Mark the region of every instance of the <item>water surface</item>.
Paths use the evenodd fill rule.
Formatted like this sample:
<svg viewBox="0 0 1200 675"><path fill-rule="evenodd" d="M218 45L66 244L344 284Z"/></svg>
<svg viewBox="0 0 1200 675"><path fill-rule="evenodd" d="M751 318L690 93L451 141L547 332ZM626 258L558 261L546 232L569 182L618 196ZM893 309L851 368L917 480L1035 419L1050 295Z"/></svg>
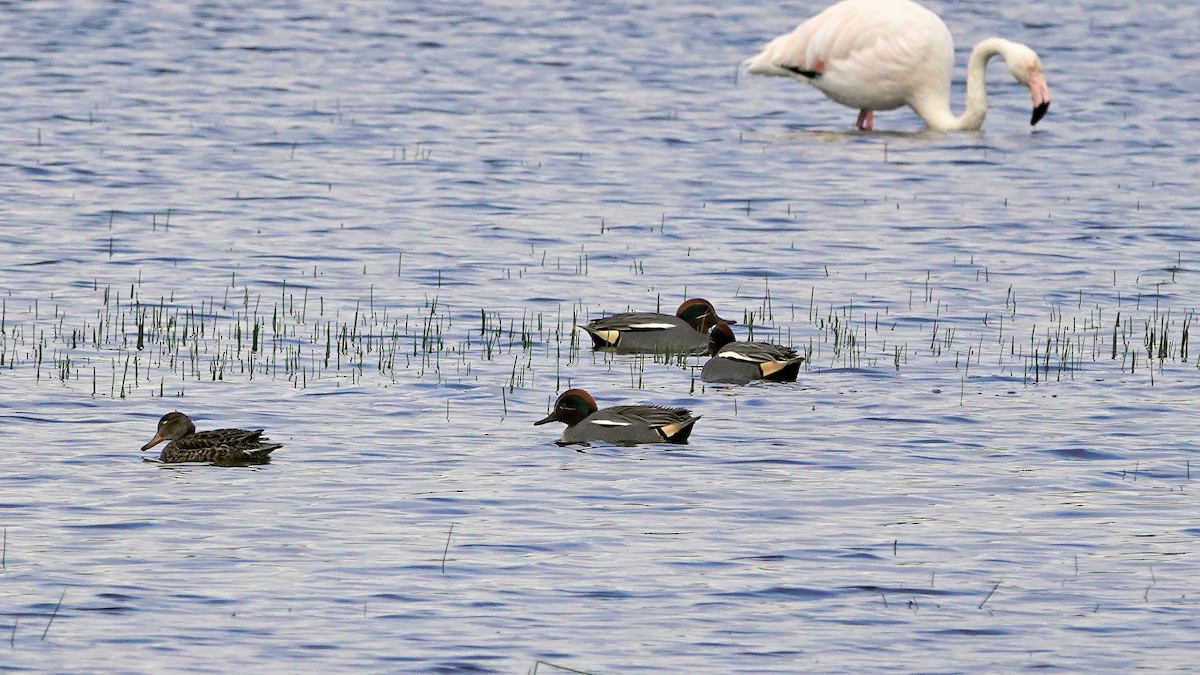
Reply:
<svg viewBox="0 0 1200 675"><path fill-rule="evenodd" d="M981 8L934 3L959 40L956 105L968 46L995 32L1036 47L1055 96L1049 116L1031 133L1026 92L993 65L989 119L982 134L924 134L911 111L879 113L876 134L849 133L855 114L796 82L737 76L737 63L818 7L700 3L325 4L294 2L135 6L103 2L18 4L4 8L0 157L0 441L8 458L0 479L0 523L5 529L0 663L17 670L231 670L268 664L287 671L529 672L540 660L589 672L751 672L1188 667L1197 648L1197 503L1191 492L1198 360L1189 338L1199 290L1194 105L1198 9L1161 4L1128 9L1097 2ZM703 362L593 354L571 326L614 311L673 308L699 295L764 338L811 353L797 385L704 387L693 369ZM604 405L643 402L688 406L703 415L687 447L560 448L556 428L531 426L567 386L584 386ZM266 467L159 466L138 456L161 413L185 410L201 427L260 426L286 445Z"/></svg>

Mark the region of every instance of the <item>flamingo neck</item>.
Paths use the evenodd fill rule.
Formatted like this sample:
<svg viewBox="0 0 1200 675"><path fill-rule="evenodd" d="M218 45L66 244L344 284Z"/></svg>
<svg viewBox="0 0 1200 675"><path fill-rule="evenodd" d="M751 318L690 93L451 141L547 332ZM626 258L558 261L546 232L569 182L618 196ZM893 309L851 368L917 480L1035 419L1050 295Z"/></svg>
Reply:
<svg viewBox="0 0 1200 675"><path fill-rule="evenodd" d="M992 37L981 41L973 48L968 62L966 92L966 106L962 115L955 117L950 109L947 100L937 107L921 109L914 107L930 129L941 131L965 130L972 131L981 129L987 114L986 67L991 58L998 55L1006 58L1011 42L1005 39Z"/></svg>

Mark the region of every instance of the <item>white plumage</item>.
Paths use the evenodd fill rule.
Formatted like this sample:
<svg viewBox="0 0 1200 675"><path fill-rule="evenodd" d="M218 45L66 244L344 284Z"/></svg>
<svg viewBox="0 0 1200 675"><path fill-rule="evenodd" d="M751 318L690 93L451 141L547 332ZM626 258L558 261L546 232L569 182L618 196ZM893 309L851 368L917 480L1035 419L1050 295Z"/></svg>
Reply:
<svg viewBox="0 0 1200 675"><path fill-rule="evenodd" d="M1004 58L1014 79L1028 87L1034 107L1030 124L1036 124L1050 107L1050 93L1038 55L1026 45L999 38L987 38L975 46L968 63L966 110L960 117L950 111L949 96L954 57L953 39L945 23L932 11L910 0L842 0L799 25L796 29L771 41L760 53L746 61L749 73L790 77L809 82L833 100L860 110L857 126L865 130L873 129L873 111L910 106L932 130L978 130L988 113L984 80L987 61L996 54Z"/></svg>

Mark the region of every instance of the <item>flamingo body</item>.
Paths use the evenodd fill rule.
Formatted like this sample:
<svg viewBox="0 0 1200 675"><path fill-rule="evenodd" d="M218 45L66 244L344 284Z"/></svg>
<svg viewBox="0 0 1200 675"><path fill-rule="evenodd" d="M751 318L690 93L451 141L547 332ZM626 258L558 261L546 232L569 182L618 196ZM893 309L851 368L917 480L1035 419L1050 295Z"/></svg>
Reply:
<svg viewBox="0 0 1200 675"><path fill-rule="evenodd" d="M1029 87L1034 106L1032 121L1035 125L1049 107L1050 95L1038 55L1026 45L998 38L989 38L976 45L968 64L967 109L962 116L954 116L948 102L954 58L953 37L944 22L932 11L910 0L842 0L799 25L796 29L771 41L760 53L746 61L749 73L790 77L807 81L835 101L860 110L858 128L869 129L873 127L873 111L910 106L932 130L979 129L986 115L986 92L983 81L987 61L993 56L1002 55L1015 79Z"/></svg>

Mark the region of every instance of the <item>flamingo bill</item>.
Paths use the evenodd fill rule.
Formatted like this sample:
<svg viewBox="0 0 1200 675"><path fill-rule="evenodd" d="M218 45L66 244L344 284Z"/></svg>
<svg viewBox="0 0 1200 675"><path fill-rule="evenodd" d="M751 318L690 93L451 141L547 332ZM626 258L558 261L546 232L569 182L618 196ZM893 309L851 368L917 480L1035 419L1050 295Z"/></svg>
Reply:
<svg viewBox="0 0 1200 675"><path fill-rule="evenodd" d="M1031 125L1036 125L1045 115L1048 111L1051 100L1050 90L1046 81L1043 73L1039 71L1031 73L1028 81L1028 85L1030 92L1033 105L1033 110L1031 120Z"/></svg>

